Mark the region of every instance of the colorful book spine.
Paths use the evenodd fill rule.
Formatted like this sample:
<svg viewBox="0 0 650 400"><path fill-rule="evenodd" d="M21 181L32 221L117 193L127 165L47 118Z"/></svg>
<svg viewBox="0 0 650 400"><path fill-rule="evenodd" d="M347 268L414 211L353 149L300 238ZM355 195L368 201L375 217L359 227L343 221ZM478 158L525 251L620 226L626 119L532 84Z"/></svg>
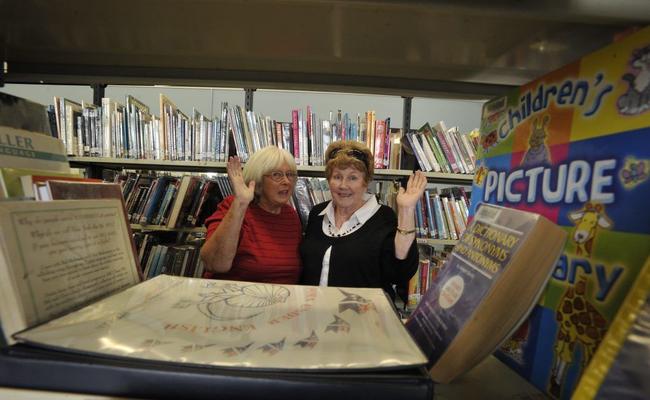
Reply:
<svg viewBox="0 0 650 400"><path fill-rule="evenodd" d="M299 110L296 109L291 111L292 118L293 150L293 154L297 165L301 165L300 139L299 124Z"/></svg>
<svg viewBox="0 0 650 400"><path fill-rule="evenodd" d="M439 238L445 240L450 238L445 216L443 211L442 204L440 197L438 193L434 191L432 201L433 199L434 213L435 219L438 230Z"/></svg>
<svg viewBox="0 0 650 400"><path fill-rule="evenodd" d="M443 152L445 157L449 164L451 172L456 173L461 173L455 158L452 150L445 136L445 130L444 126L440 127L440 122L436 127L436 136Z"/></svg>
<svg viewBox="0 0 650 400"><path fill-rule="evenodd" d="M435 223L433 215L434 213L432 209L431 198L430 192L427 190L425 190L424 195L424 201L426 206L426 210L427 220L429 227L429 238L437 239L439 235L438 230Z"/></svg>

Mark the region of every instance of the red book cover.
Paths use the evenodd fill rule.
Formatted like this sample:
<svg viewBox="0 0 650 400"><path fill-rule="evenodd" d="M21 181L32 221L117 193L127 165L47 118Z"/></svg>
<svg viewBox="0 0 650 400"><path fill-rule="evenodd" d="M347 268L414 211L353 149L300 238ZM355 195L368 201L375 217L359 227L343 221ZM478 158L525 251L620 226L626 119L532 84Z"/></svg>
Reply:
<svg viewBox="0 0 650 400"><path fill-rule="evenodd" d="M293 154L296 161L296 164L301 165L300 158L299 134L299 110L292 110L292 117L293 139Z"/></svg>
<svg viewBox="0 0 650 400"><path fill-rule="evenodd" d="M456 173L460 173L460 170L458 166L452 150L449 143L447 141L444 133L440 130L437 124L435 128L436 133L436 137L437 137L441 146L445 156L450 165L453 172Z"/></svg>

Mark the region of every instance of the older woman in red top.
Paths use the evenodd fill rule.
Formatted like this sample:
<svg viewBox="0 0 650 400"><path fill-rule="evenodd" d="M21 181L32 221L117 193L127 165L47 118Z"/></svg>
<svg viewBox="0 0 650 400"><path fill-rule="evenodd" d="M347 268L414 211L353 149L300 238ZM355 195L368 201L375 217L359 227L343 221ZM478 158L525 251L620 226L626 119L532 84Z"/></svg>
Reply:
<svg viewBox="0 0 650 400"><path fill-rule="evenodd" d="M293 284L298 282L301 272L301 263L298 249L301 238L301 225L297 213L289 203L293 193L297 176L294 158L286 151L274 146L269 146L253 154L242 171L239 158L231 156L227 164L227 170L234 193L222 201L213 215L206 219L207 237L200 254L205 266L206 273L204 277L221 279Z"/></svg>

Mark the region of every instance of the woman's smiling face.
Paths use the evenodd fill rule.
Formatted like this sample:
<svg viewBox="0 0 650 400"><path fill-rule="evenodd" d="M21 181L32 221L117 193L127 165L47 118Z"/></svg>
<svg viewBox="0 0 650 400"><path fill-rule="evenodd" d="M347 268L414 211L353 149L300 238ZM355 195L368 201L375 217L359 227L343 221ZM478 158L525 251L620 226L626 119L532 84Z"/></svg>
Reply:
<svg viewBox="0 0 650 400"><path fill-rule="evenodd" d="M289 173L293 174L293 172L289 166L285 163L283 164L269 172L270 173L263 177L263 182L260 198L260 204L269 209L279 209L290 201L295 185L295 174L293 178L289 179L286 174ZM284 175L279 182L274 181L270 175L273 172L280 172Z"/></svg>
<svg viewBox="0 0 650 400"><path fill-rule="evenodd" d="M344 169L334 168L330 177L329 182L330 191L332 195L332 200L335 207L345 208L349 208L355 211L364 204L364 195L367 191L368 185L365 181L364 173L352 167L349 167Z"/></svg>

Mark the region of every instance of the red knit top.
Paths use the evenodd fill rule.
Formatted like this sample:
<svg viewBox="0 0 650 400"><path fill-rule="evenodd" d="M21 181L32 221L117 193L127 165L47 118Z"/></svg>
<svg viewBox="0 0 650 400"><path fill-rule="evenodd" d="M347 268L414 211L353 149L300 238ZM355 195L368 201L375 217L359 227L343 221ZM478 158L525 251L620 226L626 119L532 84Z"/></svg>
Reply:
<svg viewBox="0 0 650 400"><path fill-rule="evenodd" d="M271 214L252 202L246 210L240 233L238 246L231 269L228 273L216 273L208 272L204 273L205 278L273 283L296 284L301 276L301 263L299 253L299 245L302 237L301 224L296 211L289 205L284 205L279 214ZM232 204L235 196L229 196L219 204L215 213L206 219L207 236L208 240L225 216Z"/></svg>

